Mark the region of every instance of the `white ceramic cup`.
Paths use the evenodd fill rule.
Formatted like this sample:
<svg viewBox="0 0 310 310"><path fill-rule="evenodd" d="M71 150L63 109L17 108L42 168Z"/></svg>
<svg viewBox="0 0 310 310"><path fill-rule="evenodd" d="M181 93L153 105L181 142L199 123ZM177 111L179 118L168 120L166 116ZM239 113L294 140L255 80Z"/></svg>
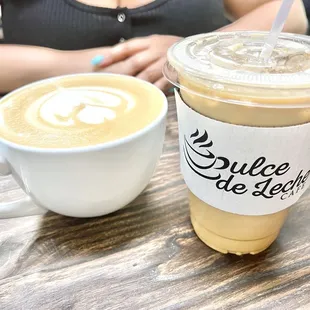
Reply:
<svg viewBox="0 0 310 310"><path fill-rule="evenodd" d="M165 95L152 84L155 92L161 92L162 96L163 107L157 118L145 128L129 136L110 142L98 145L75 148L61 149L36 148L19 145L0 138L0 174L5 175L11 174L27 195L25 199L14 202L0 204L0 218L17 217L43 213L49 210L63 215L75 217L92 217L101 216L115 211L125 206L135 199L145 188L150 181L162 151L165 133L168 104ZM48 79L31 84L31 86L42 83L46 83ZM30 85L22 87L26 89Z"/></svg>

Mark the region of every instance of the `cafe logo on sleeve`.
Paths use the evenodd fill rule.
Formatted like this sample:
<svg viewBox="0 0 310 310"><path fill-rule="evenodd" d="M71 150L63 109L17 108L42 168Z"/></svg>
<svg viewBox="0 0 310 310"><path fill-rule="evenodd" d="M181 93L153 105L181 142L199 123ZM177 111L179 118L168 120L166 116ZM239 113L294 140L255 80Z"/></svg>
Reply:
<svg viewBox="0 0 310 310"><path fill-rule="evenodd" d="M271 199L277 197L284 200L293 196L304 189L306 189L305 185L310 175L310 170L302 170L297 174L295 178L279 182L279 177L283 178L291 168L290 162L285 162L278 164L268 162L267 158L263 156L258 157L257 159L249 163L233 161L222 154L214 154L212 151L213 142L210 138L207 130L199 131L197 128L193 133L188 136L184 135L183 154L185 161L190 169L198 176L213 182L218 190L232 193L236 195L242 195L248 192L255 197L261 197L267 199ZM250 188L247 184L235 180L237 175L255 178L254 187ZM226 172L223 178L223 171L228 172L228 178Z"/></svg>

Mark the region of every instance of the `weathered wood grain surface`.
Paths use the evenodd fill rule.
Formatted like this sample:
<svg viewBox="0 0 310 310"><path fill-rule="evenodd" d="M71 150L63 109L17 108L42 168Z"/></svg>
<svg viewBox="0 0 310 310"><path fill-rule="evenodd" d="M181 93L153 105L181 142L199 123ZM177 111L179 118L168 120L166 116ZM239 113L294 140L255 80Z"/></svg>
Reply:
<svg viewBox="0 0 310 310"><path fill-rule="evenodd" d="M15 219L0 220L0 309L28 310L81 309L284 309L310 309L310 192L293 209L288 220L277 241L267 250L259 255L240 257L220 254L208 248L197 238L190 225L186 190L179 171L176 112L173 101L170 101L169 119L164 153L153 180L145 192L127 208L108 216L94 219L78 219L62 217L52 213L46 215ZM11 178L3 177L0 181L0 201L7 201L23 195Z"/></svg>

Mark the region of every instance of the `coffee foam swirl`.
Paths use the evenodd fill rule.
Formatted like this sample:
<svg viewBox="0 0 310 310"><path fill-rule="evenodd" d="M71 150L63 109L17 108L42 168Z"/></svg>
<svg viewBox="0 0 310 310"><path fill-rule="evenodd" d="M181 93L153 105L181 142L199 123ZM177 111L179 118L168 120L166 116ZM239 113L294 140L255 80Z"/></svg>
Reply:
<svg viewBox="0 0 310 310"><path fill-rule="evenodd" d="M121 90L105 87L73 87L69 88L60 88L52 92L47 94L35 101L28 108L25 114L25 120L37 128L46 130L56 128L70 128L71 130L78 129L83 129L102 124L108 121L111 121L133 109L136 105L135 100L131 95Z"/></svg>

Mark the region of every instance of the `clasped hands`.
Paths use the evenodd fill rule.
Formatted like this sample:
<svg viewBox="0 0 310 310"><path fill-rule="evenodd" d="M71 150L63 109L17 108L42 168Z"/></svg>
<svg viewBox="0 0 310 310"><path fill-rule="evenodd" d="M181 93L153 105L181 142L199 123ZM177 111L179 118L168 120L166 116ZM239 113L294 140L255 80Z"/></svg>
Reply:
<svg viewBox="0 0 310 310"><path fill-rule="evenodd" d="M168 48L181 39L180 37L164 35L152 35L145 37L135 38L105 49L103 52L104 59L100 67L96 68L96 71L120 74L131 75L149 82L152 83L166 93L171 86L168 81L164 77L162 71L164 65L166 61L166 56Z"/></svg>

